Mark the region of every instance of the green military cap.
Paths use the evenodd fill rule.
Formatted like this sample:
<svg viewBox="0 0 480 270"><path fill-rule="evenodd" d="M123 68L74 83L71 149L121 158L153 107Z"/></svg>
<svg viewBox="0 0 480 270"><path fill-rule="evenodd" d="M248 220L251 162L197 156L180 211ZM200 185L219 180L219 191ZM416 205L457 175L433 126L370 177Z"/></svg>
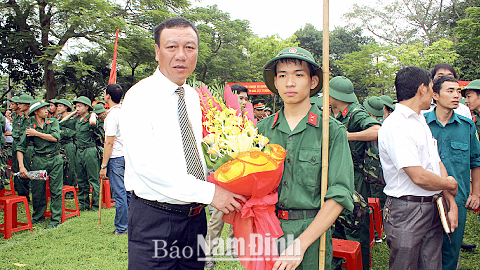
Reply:
<svg viewBox="0 0 480 270"><path fill-rule="evenodd" d="M93 108L93 113L94 111L97 115L98 114L102 113L106 111L102 104L100 103L98 103L94 105Z"/></svg>
<svg viewBox="0 0 480 270"><path fill-rule="evenodd" d="M29 104L33 102L34 101L33 97L27 94L24 94L20 96L18 100L18 103Z"/></svg>
<svg viewBox="0 0 480 270"><path fill-rule="evenodd" d="M17 96L15 96L9 99L8 100L15 103L19 103L19 97Z"/></svg>
<svg viewBox="0 0 480 270"><path fill-rule="evenodd" d="M96 104L100 103L104 105L106 104L105 101L101 100L96 102L98 103Z"/></svg>
<svg viewBox="0 0 480 270"><path fill-rule="evenodd" d="M358 101L354 91L353 83L348 79L345 77L341 76L337 76L330 80L329 85L329 90L330 88L329 95L332 97L336 99L344 102L351 103Z"/></svg>
<svg viewBox="0 0 480 270"><path fill-rule="evenodd" d="M395 107L393 101L389 96L383 95L379 97L382 101L383 101L384 105L393 110L395 109Z"/></svg>
<svg viewBox="0 0 480 270"><path fill-rule="evenodd" d="M480 79L476 79L478 80L471 81L467 86L463 88L461 92L465 98L466 90L480 90Z"/></svg>
<svg viewBox="0 0 480 270"><path fill-rule="evenodd" d="M43 107L48 106L51 104L47 102L43 102L42 100L35 100L31 103L30 108L28 115L31 116L35 113L33 112Z"/></svg>
<svg viewBox="0 0 480 270"><path fill-rule="evenodd" d="M48 100L47 102L53 104L55 104L59 101L56 99L50 99L52 100Z"/></svg>
<svg viewBox="0 0 480 270"><path fill-rule="evenodd" d="M265 107L265 111L268 111L273 112L271 108L269 107Z"/></svg>
<svg viewBox="0 0 480 270"><path fill-rule="evenodd" d="M319 78L319 83L315 88L310 91L310 96L313 96L321 89L323 80L322 72L322 68L316 63L311 53L304 49L299 47L290 47L281 51L272 59L267 62L263 69L263 73L264 81L269 90L277 94L279 94L274 84L275 71L277 60L282 59L290 58L302 60L312 64L316 74Z"/></svg>
<svg viewBox="0 0 480 270"><path fill-rule="evenodd" d="M90 109L93 109L91 105L91 101L88 97L84 96L81 96L79 97L73 101L73 104L80 103L87 105Z"/></svg>
<svg viewBox="0 0 480 270"><path fill-rule="evenodd" d="M71 109L72 109L72 103L66 99L61 99L59 100L55 100L54 104L62 104L66 106Z"/></svg>
<svg viewBox="0 0 480 270"><path fill-rule="evenodd" d="M374 96L367 99L363 102L363 106L367 109L368 112L374 116L375 116L379 117L384 115L385 113L385 111L383 107L384 103L379 97Z"/></svg>

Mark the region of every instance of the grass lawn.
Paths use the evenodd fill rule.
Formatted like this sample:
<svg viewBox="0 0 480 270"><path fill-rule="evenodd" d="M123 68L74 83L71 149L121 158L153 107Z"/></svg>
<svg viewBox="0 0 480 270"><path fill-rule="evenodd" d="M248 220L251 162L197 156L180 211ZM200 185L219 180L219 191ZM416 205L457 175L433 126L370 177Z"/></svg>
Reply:
<svg viewBox="0 0 480 270"><path fill-rule="evenodd" d="M35 224L33 232L25 231L14 233L10 239L4 241L3 234L0 234L0 269L111 269L118 270L127 268L128 255L127 250L127 236L113 236L115 208L108 210L104 208L102 212L102 226L100 230L97 229L98 219L98 212L86 211L81 212L81 216L67 219L65 223L52 230L45 230L47 223ZM385 242L374 245L372 252L372 259L373 269L388 269L388 257L389 251ZM469 210L465 236L465 240L470 243L474 243L480 246L480 222L477 221L478 215L474 215ZM460 269L464 270L471 269L480 269L480 247L471 252L462 252ZM217 262L215 269L231 270L236 269L243 269L239 262ZM225 226L221 236L226 237L228 233L228 226ZM25 221L25 215L19 213L20 221ZM23 206L19 206L19 212L25 213ZM0 214L0 219L3 224L3 209ZM67 203L72 205L72 199Z"/></svg>

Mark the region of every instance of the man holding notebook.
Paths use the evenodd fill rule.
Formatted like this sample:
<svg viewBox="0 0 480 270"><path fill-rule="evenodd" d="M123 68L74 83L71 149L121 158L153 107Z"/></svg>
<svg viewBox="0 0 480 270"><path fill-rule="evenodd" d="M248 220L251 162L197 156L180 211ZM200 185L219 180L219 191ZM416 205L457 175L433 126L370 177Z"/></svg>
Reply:
<svg viewBox="0 0 480 270"><path fill-rule="evenodd" d="M448 214L453 231L457 226L458 213L454 197L457 192L457 182L452 176L448 176L445 167L440 159L437 149L437 144L423 116L420 111L429 108L433 93L430 73L422 68L410 66L402 69L396 75L395 84L398 102L395 110L384 122L378 133L379 152L386 184L384 192L387 196L384 211L384 226L390 251L389 269L441 269L442 265L441 252L441 247L443 239L442 226L436 204L436 198L442 192L450 206Z"/></svg>
<svg viewBox="0 0 480 270"><path fill-rule="evenodd" d="M434 79L433 84L433 97L437 105L435 109L425 114L426 121L430 128L433 135L438 142L438 151L441 159L444 164L449 175L453 176L458 182L458 192L455 199L458 209L458 227L454 232L448 235L444 233L442 249L442 265L444 270L449 269L456 269L465 228L467 209L477 209L479 205L480 187L480 144L476 136L476 129L475 125L471 120L456 113L454 111L458 106L461 95L461 89L456 78L449 76L445 76ZM470 192L470 171L471 169L472 187L472 192Z"/></svg>

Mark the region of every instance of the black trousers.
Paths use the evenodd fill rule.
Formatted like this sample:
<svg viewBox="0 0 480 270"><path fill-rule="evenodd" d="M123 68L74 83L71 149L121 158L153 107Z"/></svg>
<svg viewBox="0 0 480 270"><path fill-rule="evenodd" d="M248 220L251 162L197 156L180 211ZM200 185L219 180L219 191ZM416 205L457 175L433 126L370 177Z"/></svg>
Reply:
<svg viewBox="0 0 480 270"><path fill-rule="evenodd" d="M185 215L168 212L145 204L138 199L138 197L132 194L129 206L128 219L128 245L129 269L181 269L190 270L195 269L204 270L204 250L197 243L197 239L198 235L205 237L207 230L206 214L204 208L200 214L189 217Z"/></svg>

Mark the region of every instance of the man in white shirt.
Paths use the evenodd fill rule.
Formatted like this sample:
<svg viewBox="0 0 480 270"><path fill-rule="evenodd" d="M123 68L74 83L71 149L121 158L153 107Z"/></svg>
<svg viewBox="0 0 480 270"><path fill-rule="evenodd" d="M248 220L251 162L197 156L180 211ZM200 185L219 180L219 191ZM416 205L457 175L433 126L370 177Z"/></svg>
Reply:
<svg viewBox="0 0 480 270"><path fill-rule="evenodd" d="M442 269L442 257L441 250L443 238L442 228L435 200L437 195L442 192L451 207L448 215L450 219L452 230L457 227L458 214L454 198L457 192L457 182L453 177L449 176L438 154L436 142L420 110L429 108L433 93L431 76L427 70L417 67L405 67L398 72L395 81L398 103L394 111L384 122L378 134L380 157L386 184L384 192L387 196L384 211L384 225L390 252L389 269Z"/></svg>
<svg viewBox="0 0 480 270"><path fill-rule="evenodd" d="M199 36L195 26L188 20L179 17L166 20L154 28L155 40L155 50L158 67L153 75L139 82L126 93L122 108L122 116L120 124L124 144L125 168L125 188L134 192L130 202L128 227L129 231L129 269L204 269L203 250L197 248L197 237L201 235L205 236L207 228L204 206L209 204L227 214L236 210L241 211L241 205L237 200L245 201L245 197L233 193L221 187L205 181L206 166L201 149L202 133L201 112L198 95L194 89L185 84L186 79L194 70L196 66L199 42ZM195 145L185 154L190 154L194 158L186 160L184 150L191 146L193 140ZM185 107L189 124L185 126ZM190 141L182 133L192 134ZM139 109L145 112L142 117L138 117Z"/></svg>
<svg viewBox="0 0 480 270"><path fill-rule="evenodd" d="M116 235L123 235L127 234L128 228L128 204L132 193L125 189L124 180L124 176L125 164L123 148L123 142L119 126L121 110L121 106L120 102L124 92L121 86L117 84L109 84L106 89L104 98L110 108L107 113L104 123L105 139L102 164L99 174L101 179L105 179L108 175L113 197L115 201L116 212L114 224L116 229L112 233Z"/></svg>

